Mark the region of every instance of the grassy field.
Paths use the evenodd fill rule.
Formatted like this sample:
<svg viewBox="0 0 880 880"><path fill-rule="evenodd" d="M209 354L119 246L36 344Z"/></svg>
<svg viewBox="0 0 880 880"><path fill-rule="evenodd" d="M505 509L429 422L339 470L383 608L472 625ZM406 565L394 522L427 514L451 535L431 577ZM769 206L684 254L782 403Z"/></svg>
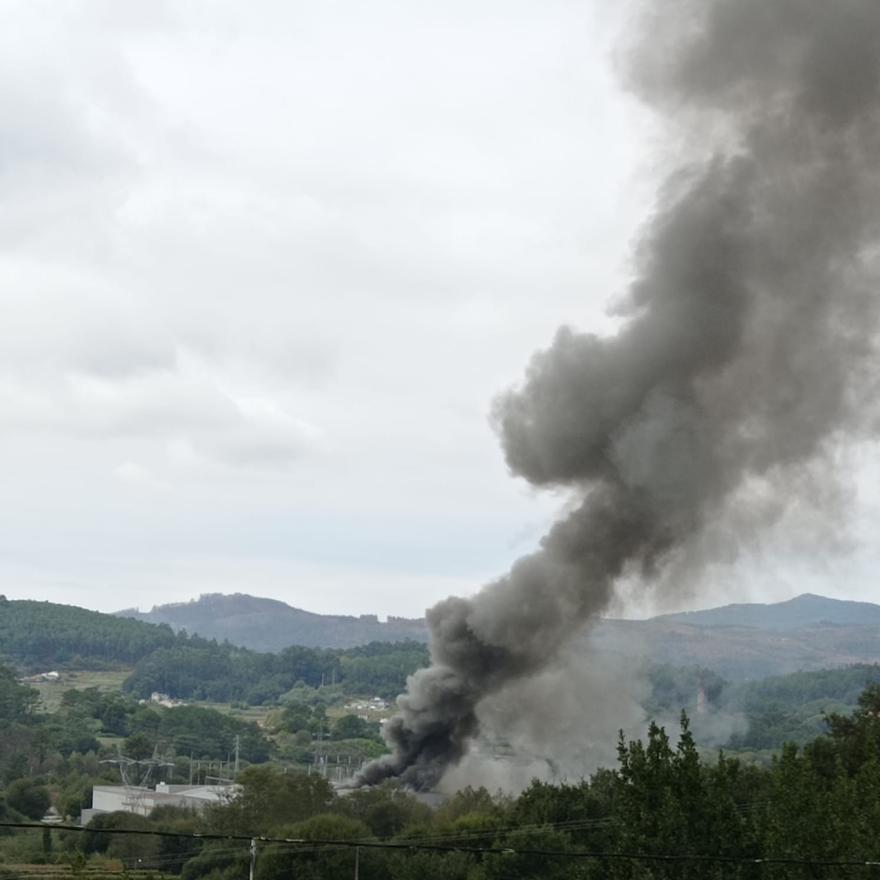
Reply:
<svg viewBox="0 0 880 880"><path fill-rule="evenodd" d="M271 712L276 711L277 707L269 706L253 706L243 707L227 703L200 701L185 701L187 705L196 705L209 708L243 721L257 723L260 727L264 726L267 718Z"/></svg>
<svg viewBox="0 0 880 880"><path fill-rule="evenodd" d="M58 681L27 681L28 685L36 689L40 693L41 708L47 712L54 712L59 708L63 694L68 690L94 688L104 692L120 692L124 681L131 673L130 668L121 670L99 671L88 670L62 671ZM246 722L254 722L264 728L271 713L279 711L277 706L241 706L236 704L204 701L183 701L189 705L197 705L212 709ZM367 716L369 721L378 721L393 714L394 704L378 711L374 707L353 709L351 705L358 701L349 697L346 702L328 707L327 714L331 721L350 713ZM110 736L100 736L101 742L106 745L114 745L118 738ZM365 697L360 699L365 705L370 698Z"/></svg>
<svg viewBox="0 0 880 880"><path fill-rule="evenodd" d="M81 690L93 687L105 692L120 692L123 681L131 674L131 669L105 671L61 671L59 680L55 681L28 682L29 686L33 687L39 692L42 707L44 711L53 712L59 707L62 696L66 691L73 689Z"/></svg>

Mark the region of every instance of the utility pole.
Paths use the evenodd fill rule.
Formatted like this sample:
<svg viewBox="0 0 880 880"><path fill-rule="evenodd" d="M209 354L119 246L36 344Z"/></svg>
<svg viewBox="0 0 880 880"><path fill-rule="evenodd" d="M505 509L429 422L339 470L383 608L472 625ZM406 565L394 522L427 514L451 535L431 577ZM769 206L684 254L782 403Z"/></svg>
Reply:
<svg viewBox="0 0 880 880"><path fill-rule="evenodd" d="M323 755L323 724L321 724L318 731L314 754L314 762L317 767L317 772L319 776L323 773L326 779L326 759ZM322 762L323 764L323 772L322 769Z"/></svg>
<svg viewBox="0 0 880 880"><path fill-rule="evenodd" d="M354 880L359 880L359 848L357 845L355 848L355 857L354 876Z"/></svg>
<svg viewBox="0 0 880 880"><path fill-rule="evenodd" d="M257 843L256 838L252 838L250 845L250 857L249 880L254 880L256 856L257 854Z"/></svg>
<svg viewBox="0 0 880 880"><path fill-rule="evenodd" d="M235 757L233 779L236 779L239 771L240 757L240 735L236 734L235 739Z"/></svg>

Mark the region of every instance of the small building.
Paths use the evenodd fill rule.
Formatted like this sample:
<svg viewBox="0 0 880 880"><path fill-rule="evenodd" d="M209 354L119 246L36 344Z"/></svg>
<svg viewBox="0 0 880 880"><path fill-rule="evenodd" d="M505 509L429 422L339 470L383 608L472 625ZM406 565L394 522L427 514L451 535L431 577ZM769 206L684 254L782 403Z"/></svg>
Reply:
<svg viewBox="0 0 880 880"><path fill-rule="evenodd" d="M52 804L40 821L44 824L60 824L63 822L63 818L57 808Z"/></svg>
<svg viewBox="0 0 880 880"><path fill-rule="evenodd" d="M59 672L55 670L43 672L21 678L20 681L25 684L42 683L49 682L56 683L61 680L61 676Z"/></svg>
<svg viewBox="0 0 880 880"><path fill-rule="evenodd" d="M152 692L149 700L139 700L139 704L144 705L152 704L162 706L166 708L172 708L176 706L183 705L183 702L172 698L167 694L159 692Z"/></svg>

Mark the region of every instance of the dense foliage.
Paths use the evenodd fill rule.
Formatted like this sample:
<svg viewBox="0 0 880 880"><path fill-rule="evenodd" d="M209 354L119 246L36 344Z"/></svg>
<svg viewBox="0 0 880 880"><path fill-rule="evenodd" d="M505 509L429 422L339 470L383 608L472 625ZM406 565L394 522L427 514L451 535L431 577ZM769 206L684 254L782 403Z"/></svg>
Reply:
<svg viewBox="0 0 880 880"><path fill-rule="evenodd" d="M880 687L866 690L854 715L832 718L829 734L804 748L786 747L769 768L761 769L721 755L710 761L702 761L684 715L677 744L672 743L663 728L651 724L645 741L620 741L618 769L598 772L590 780L566 786L535 782L517 799L494 797L484 790L465 790L434 814L411 796L392 787L361 791L339 798L313 777L290 779L262 770L244 781L245 792L237 805L217 809L206 821L216 829L234 829L309 839L394 839L412 842L434 841L507 850L507 855L482 856L465 853L361 852L360 876L406 878L418 876L485 878L516 877L653 878L811 877L800 867L757 867L753 864L583 860L517 854L526 849L719 856L733 858L876 858L880 853L876 832L880 806ZM333 878L351 876L353 854L349 851L271 852L258 860L257 880L275 880L285 876ZM191 863L185 873L192 880L207 873Z"/></svg>
<svg viewBox="0 0 880 880"><path fill-rule="evenodd" d="M588 780L565 784L535 781L515 799L481 789L464 789L434 811L412 795L392 785L340 794L319 774L287 773L270 766L252 767L241 774L239 796L199 815L164 807L146 819L123 814L97 816L86 834L62 836L54 857L39 832L2 844L41 860L113 858L130 867L153 868L191 880L237 880L249 870L248 842L112 835L109 828L281 837L300 843L258 845L255 880L280 880L290 877L330 880L352 877L355 857L362 880L546 878L611 878L615 880L709 880L844 876L843 870L788 864L784 860L878 860L880 852L876 829L880 820L880 685L864 690L854 714L830 717L828 733L803 747L789 745L765 768L719 754L707 760L700 755L685 714L675 743L661 726L650 724L645 740L619 740L617 768L598 771ZM45 787L39 779L7 788L7 803L37 811L45 801ZM345 843L389 841L407 845L402 849L347 848ZM847 871L845 876L870 876L864 870ZM575 857L586 852L605 856Z"/></svg>
<svg viewBox="0 0 880 880"><path fill-rule="evenodd" d="M648 716L665 717L684 709L693 714L696 730L713 729L724 734L719 740L717 734L712 744L735 750L752 751L778 749L788 742L804 744L820 735L826 729L826 716L832 713L847 713L855 707L859 696L867 686L880 682L880 666L860 664L842 668L795 673L740 683L727 682L711 670L698 667L675 667L663 664L650 666L645 672L650 691L644 703Z"/></svg>
<svg viewBox="0 0 880 880"><path fill-rule="evenodd" d="M189 642L158 650L141 660L125 684L126 691L143 698L156 691L178 698L227 702L238 701L256 705L274 702L299 683L315 688L333 682L339 683L347 693L376 695L391 699L403 690L407 676L428 662L427 647L421 643L409 642L391 644L379 643L348 649L323 649L292 646L276 654L259 653L223 644L190 639Z"/></svg>
<svg viewBox="0 0 880 880"><path fill-rule="evenodd" d="M32 688L20 685L12 669L0 666L0 722L7 724L21 723L31 716L38 702L39 698L37 691Z"/></svg>
<svg viewBox="0 0 880 880"><path fill-rule="evenodd" d="M180 632L175 634L167 624L156 625L59 604L21 600L10 601L0 595L0 660L26 671L47 671L51 669L97 669L135 667L124 689L133 696L146 699L155 691L177 698L223 702L238 701L256 705L272 703L300 682L312 687L333 683L340 683L346 693L377 695L391 699L404 689L406 677L428 662L427 646L419 642L377 643L345 649L328 649L291 646L277 653L262 653Z"/></svg>
<svg viewBox="0 0 880 880"><path fill-rule="evenodd" d="M25 600L8 600L0 595L0 659L33 670L43 670L69 666L77 668L98 668L112 666L129 666L157 649L175 644L177 638L170 627L146 624L72 606Z"/></svg>
<svg viewBox="0 0 880 880"><path fill-rule="evenodd" d="M233 752L238 738L240 757L246 762L261 762L268 759L271 745L264 732L254 724L234 718L212 709L197 706L153 707L119 694L100 693L96 688L65 691L58 710L50 715L37 711L37 694L35 690L18 682L11 670L0 666L0 780L8 784L36 774L56 772L78 757L106 752L109 758L116 750L101 745L99 738L118 738L126 753L135 758L150 758L155 752L165 755L192 756L199 759L226 760ZM108 767L101 777L115 778Z"/></svg>
<svg viewBox="0 0 880 880"><path fill-rule="evenodd" d="M867 686L880 682L880 668L876 665L856 665L845 668L795 673L727 687L720 704L728 711L742 713L748 723L745 729L732 735L728 743L729 747L739 749L778 749L788 742L804 744L821 734L826 729L826 717L832 713L847 713L855 707L860 695Z"/></svg>

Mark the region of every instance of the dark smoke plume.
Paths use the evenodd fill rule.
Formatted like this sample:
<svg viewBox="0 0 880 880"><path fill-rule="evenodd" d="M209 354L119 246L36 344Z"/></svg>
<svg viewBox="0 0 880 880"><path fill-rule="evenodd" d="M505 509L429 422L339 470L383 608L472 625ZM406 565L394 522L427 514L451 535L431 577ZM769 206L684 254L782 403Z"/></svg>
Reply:
<svg viewBox="0 0 880 880"><path fill-rule="evenodd" d="M478 733L477 707L486 696L541 671L585 624L607 606L617 579L626 574L656 580L718 521L748 520L750 491L777 486L781 495L841 439L871 425L876 373L877 277L880 162L880 2L873 0L663 0L639 30L628 75L631 87L674 122L688 158L668 178L636 254L636 273L625 304L628 320L616 337L602 338L561 328L550 349L534 356L522 386L497 400L494 415L510 468L537 486L568 487L580 501L573 513L552 528L537 552L516 562L509 573L470 599L450 598L428 611L433 665L413 676L385 735L393 753L367 767L360 781L368 785L391 775L418 789L432 787Z"/></svg>

